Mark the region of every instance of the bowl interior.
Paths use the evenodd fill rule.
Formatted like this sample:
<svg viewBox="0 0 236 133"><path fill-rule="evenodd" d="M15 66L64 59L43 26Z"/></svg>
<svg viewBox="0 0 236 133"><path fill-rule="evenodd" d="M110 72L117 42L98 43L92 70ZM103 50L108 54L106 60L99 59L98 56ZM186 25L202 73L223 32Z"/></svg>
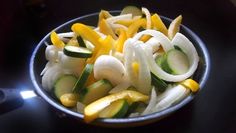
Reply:
<svg viewBox="0 0 236 133"><path fill-rule="evenodd" d="M47 62L45 58L45 52L46 46L43 42L48 42L50 45L50 36L48 33L40 42L35 49L31 58L30 67L30 73L31 79L34 85L36 90L39 94L42 97L50 104L59 110L65 113L73 116L81 120L83 119L83 115L75 112L68 109L63 106L57 101L42 87L41 82L41 78L40 74L44 67ZM167 109L160 112L147 115L138 117L131 118L113 119L99 119L94 122L94 124L106 126L133 126L146 124L155 121L159 120L164 117L170 114L176 110L180 108L189 102L193 99L195 94L192 94L177 104ZM182 24L180 32L184 34L194 45L198 52L200 59L199 65L197 70L193 76L194 79L200 83L200 90L202 89L206 81L209 74L210 62L208 52L204 44L198 36L189 29ZM83 23L87 25L97 26L98 17L98 13L95 13L87 15L77 18L63 24L54 30L58 33L63 32L67 32L71 31L71 27L74 23L78 22ZM170 25L171 19L164 17L163 16L162 19L166 25ZM112 11L111 14L119 14L119 11Z"/></svg>

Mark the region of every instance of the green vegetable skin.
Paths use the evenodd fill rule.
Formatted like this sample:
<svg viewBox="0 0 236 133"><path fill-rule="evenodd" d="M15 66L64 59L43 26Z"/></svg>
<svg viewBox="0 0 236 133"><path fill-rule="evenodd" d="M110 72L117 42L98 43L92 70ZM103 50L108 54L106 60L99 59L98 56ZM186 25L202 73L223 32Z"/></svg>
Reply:
<svg viewBox="0 0 236 133"><path fill-rule="evenodd" d="M79 98L81 102L87 105L88 104L94 101L107 95L110 90L112 89L112 85L111 84L108 80L102 79L83 89L79 92L80 98Z"/></svg>
<svg viewBox="0 0 236 133"><path fill-rule="evenodd" d="M129 108L129 105L127 101L123 99L119 100L118 100L112 103L107 107L100 112L99 115L100 118L121 118L125 116Z"/></svg>
<svg viewBox="0 0 236 133"><path fill-rule="evenodd" d="M163 80L159 78L154 74L151 72L151 80L152 86L153 84L158 91L163 92L166 90L167 86L167 85Z"/></svg>
<svg viewBox="0 0 236 133"><path fill-rule="evenodd" d="M73 75L64 75L61 77L55 82L54 87L54 93L57 98L60 99L60 98L63 94L70 93L71 93L74 86L77 80L77 78Z"/></svg>
<svg viewBox="0 0 236 133"><path fill-rule="evenodd" d="M64 54L71 57L80 58L87 58L92 57L92 51L89 50L89 49L82 47L73 46L67 45L69 46L65 46L63 50Z"/></svg>
<svg viewBox="0 0 236 133"><path fill-rule="evenodd" d="M182 74L187 72L189 68L189 64L187 56L181 51L177 49L173 49L169 51L162 56L157 58L156 61L157 64L160 65L163 70L171 74L176 74L174 75Z"/></svg>
<svg viewBox="0 0 236 133"><path fill-rule="evenodd" d="M89 76L92 72L93 68L93 64L87 64L83 70L83 71L76 83L73 88L73 92L75 93L79 93L79 91L83 89Z"/></svg>
<svg viewBox="0 0 236 133"><path fill-rule="evenodd" d="M77 42L78 42L80 47L82 47L86 48L86 45L84 41L81 36L77 36Z"/></svg>

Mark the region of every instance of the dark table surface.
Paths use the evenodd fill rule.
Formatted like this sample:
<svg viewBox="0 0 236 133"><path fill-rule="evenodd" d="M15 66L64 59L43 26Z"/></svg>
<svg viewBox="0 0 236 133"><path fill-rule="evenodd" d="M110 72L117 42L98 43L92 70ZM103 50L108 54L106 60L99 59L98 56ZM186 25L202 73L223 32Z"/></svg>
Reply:
<svg viewBox="0 0 236 133"><path fill-rule="evenodd" d="M198 0L194 1L186 0L176 1L166 0L144 1L139 0L135 1L117 0L82 1L72 0L68 1L46 0L7 0L1 2L0 15L0 87L23 88L33 89L28 72L29 62L30 56L34 48L43 36L59 25L69 20L86 14L100 11L101 9L112 10L117 10L121 9L126 5L146 6L152 12L156 12L162 15L170 18L174 18L180 14L183 14L183 24L187 26L200 36L201 39L205 42L210 54L212 66L209 79L203 90L199 92L194 100L170 116L158 122L148 125L139 127L122 129L110 129L85 125L70 119L64 118L59 118L53 109L44 100L39 97L32 98L25 101L23 106L11 112L0 115L0 133L17 133L21 132L28 133L67 132L129 132L133 131L166 132L190 132L198 133L202 132L213 133L236 133L236 50L236 0Z"/></svg>

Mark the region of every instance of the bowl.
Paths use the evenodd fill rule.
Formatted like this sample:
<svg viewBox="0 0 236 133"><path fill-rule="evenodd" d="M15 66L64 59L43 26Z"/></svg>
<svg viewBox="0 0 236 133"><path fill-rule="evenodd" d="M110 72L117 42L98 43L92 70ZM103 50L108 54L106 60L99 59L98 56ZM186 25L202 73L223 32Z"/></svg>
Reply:
<svg viewBox="0 0 236 133"><path fill-rule="evenodd" d="M83 114L78 113L66 108L51 96L51 94L44 89L41 84L41 78L40 74L46 64L45 53L46 46L45 46L44 42L50 42L50 33L48 33L39 43L36 47L32 55L30 63L30 76L37 93L46 101L59 112L66 116L72 117L78 120L78 122L83 122ZM100 118L89 124L110 127L127 127L143 125L155 122L162 119L178 110L194 99L194 98L198 93L194 94L191 94L180 102L162 111L147 115L137 117L127 118L120 118L104 119ZM200 91L203 89L208 77L210 69L210 60L209 56L208 51L204 43L195 33L185 26L181 24L181 28L180 32L186 36L194 45L199 55L200 59L198 68L193 76L193 77L200 85ZM88 25L92 25L97 26L98 14L100 13L93 13L80 17L76 18L65 23L54 29L58 33L71 31L71 26L75 23L79 22ZM165 24L169 25L172 20L166 17L160 16ZM121 11L110 11L110 13L114 15L118 15Z"/></svg>

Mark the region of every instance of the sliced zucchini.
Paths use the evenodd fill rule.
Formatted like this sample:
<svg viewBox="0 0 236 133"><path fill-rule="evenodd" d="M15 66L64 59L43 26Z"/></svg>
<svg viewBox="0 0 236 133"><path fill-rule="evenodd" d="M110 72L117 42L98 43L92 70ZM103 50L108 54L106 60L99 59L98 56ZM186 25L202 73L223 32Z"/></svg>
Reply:
<svg viewBox="0 0 236 133"><path fill-rule="evenodd" d="M54 87L54 93L57 98L60 99L60 98L63 94L70 93L71 93L74 86L77 80L77 78L73 75L64 75L61 77L55 82Z"/></svg>
<svg viewBox="0 0 236 133"><path fill-rule="evenodd" d="M85 104L87 105L88 104L94 101L107 95L110 90L112 89L112 85L111 84L108 80L102 79L83 89L79 92L80 96L80 101Z"/></svg>
<svg viewBox="0 0 236 133"><path fill-rule="evenodd" d="M142 12L138 7L134 6L126 6L126 8L125 6L121 12L121 15L126 14L132 14L133 18L135 16L142 16Z"/></svg>
<svg viewBox="0 0 236 133"><path fill-rule="evenodd" d="M93 64L87 64L83 70L82 73L76 83L73 88L73 92L75 93L79 93L79 91L83 89L85 85L87 80L88 80L89 77L92 72L93 68Z"/></svg>
<svg viewBox="0 0 236 133"><path fill-rule="evenodd" d="M63 50L64 54L71 57L82 58L90 58L92 55L92 51L90 51L90 50L86 48L74 46L68 45L66 46L65 46Z"/></svg>
<svg viewBox="0 0 236 133"><path fill-rule="evenodd" d="M112 103L107 107L100 112L99 115L100 118L121 118L125 116L128 110L129 106L128 102L126 100L122 99L118 100Z"/></svg>
<svg viewBox="0 0 236 133"><path fill-rule="evenodd" d="M86 48L86 45L82 37L81 36L77 36L77 42L78 42L80 47L82 47Z"/></svg>
<svg viewBox="0 0 236 133"><path fill-rule="evenodd" d="M156 75L151 72L151 81L152 85L156 86L154 87L157 88L159 92L164 92L166 89L168 85L161 79L156 76Z"/></svg>
<svg viewBox="0 0 236 133"><path fill-rule="evenodd" d="M173 49L169 51L164 55L161 67L162 67L162 69L169 73L178 75L179 74L183 74L187 72L189 68L189 64L187 56L182 51L175 49Z"/></svg>
<svg viewBox="0 0 236 133"><path fill-rule="evenodd" d="M164 56L162 55L158 55L155 60L156 61L156 65L157 63L160 67L161 66L163 59Z"/></svg>

